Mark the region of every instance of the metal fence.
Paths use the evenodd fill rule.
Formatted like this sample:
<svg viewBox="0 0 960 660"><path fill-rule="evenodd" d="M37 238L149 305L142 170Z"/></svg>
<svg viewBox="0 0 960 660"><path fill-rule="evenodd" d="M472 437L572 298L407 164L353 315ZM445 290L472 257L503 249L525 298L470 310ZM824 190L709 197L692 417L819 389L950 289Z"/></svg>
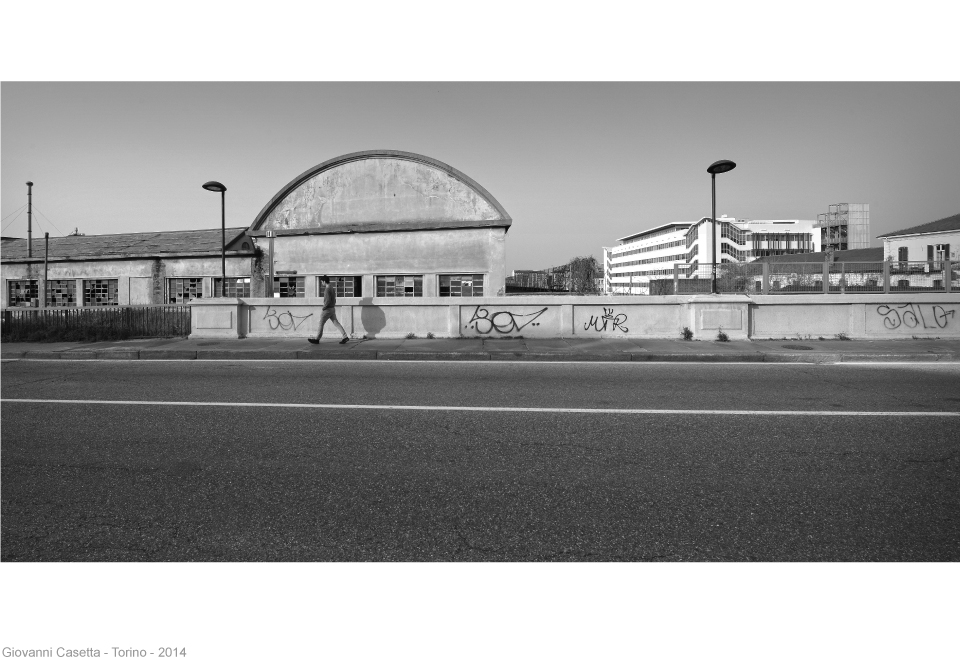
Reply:
<svg viewBox="0 0 960 660"><path fill-rule="evenodd" d="M770 262L724 263L717 266L717 293L789 294L794 293L887 293L908 292L927 293L960 292L960 263L946 261L899 262ZM694 264L689 265L677 264L672 277L650 280L649 291L652 296L712 292L713 264Z"/></svg>
<svg viewBox="0 0 960 660"><path fill-rule="evenodd" d="M191 307L184 305L150 305L146 306L121 306L78 308L11 308L3 310L0 332L4 340L16 340L40 333L50 336L61 335L65 337L78 336L100 336L125 338L172 337L189 335L191 330Z"/></svg>

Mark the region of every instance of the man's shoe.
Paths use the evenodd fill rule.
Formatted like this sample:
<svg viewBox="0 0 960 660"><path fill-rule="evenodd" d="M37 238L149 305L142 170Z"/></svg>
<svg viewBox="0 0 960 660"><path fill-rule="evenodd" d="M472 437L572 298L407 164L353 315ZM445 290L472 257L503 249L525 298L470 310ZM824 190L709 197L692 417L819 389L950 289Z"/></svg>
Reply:
<svg viewBox="0 0 960 660"><path fill-rule="evenodd" d="M319 339L315 338L308 338L308 342L309 342L312 344L319 344Z"/></svg>
<svg viewBox="0 0 960 660"><path fill-rule="evenodd" d="M349 338L348 337L344 337L340 340L339 344L344 344L348 342L349 340Z"/></svg>

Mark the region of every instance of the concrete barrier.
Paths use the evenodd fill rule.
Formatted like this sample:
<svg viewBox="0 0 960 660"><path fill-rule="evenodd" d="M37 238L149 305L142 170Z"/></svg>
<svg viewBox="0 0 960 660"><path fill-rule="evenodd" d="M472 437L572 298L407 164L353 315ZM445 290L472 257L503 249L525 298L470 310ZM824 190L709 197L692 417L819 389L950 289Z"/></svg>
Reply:
<svg viewBox="0 0 960 660"><path fill-rule="evenodd" d="M844 336L854 339L900 339L914 337L960 338L960 293L938 294L851 294L640 296L520 296L477 298L450 298L340 299L337 308L338 319L351 336L375 339L434 336L439 338L460 337L590 338L678 338L685 327L691 330L695 338L714 339L722 330L730 339L829 338ZM191 338L283 338L316 336L323 302L320 298L193 299ZM325 333L337 333L328 322Z"/></svg>

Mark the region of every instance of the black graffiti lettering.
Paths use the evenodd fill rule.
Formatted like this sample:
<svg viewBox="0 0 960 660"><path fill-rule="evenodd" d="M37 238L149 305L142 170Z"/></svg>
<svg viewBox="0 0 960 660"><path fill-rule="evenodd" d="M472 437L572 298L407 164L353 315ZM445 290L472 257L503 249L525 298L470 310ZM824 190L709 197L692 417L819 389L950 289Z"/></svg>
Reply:
<svg viewBox="0 0 960 660"><path fill-rule="evenodd" d="M946 310L942 305L930 305L930 309L935 325L928 323L922 309L922 304L916 303L901 304L895 309L886 304L878 306L876 310L878 314L884 317L883 324L888 329L897 329L902 325L909 328L916 328L921 326L925 329L941 329L947 326L951 318L955 316L957 310Z"/></svg>
<svg viewBox="0 0 960 660"><path fill-rule="evenodd" d="M269 306L268 307L263 319L267 321L272 330L282 329L287 331L292 330L297 330L307 318L313 315L312 313L305 316L294 316L291 312L287 311L278 313Z"/></svg>
<svg viewBox="0 0 960 660"><path fill-rule="evenodd" d="M615 330L619 329L623 332L628 332L629 330L626 326L622 325L627 319L626 314L622 314L613 315L613 308L603 308L603 315L599 319L591 314L590 319L584 326L584 330L588 330L591 326L599 332L607 330L608 324L612 322L612 329Z"/></svg>
<svg viewBox="0 0 960 660"><path fill-rule="evenodd" d="M877 307L878 314L884 316L883 322L885 327L889 329L896 329L901 325L901 321L899 313L889 307L889 305L881 305ZM893 316L888 316L893 313ZM887 311L881 311L885 309Z"/></svg>
<svg viewBox="0 0 960 660"><path fill-rule="evenodd" d="M954 317L956 310L945 310L942 306L934 305L933 310L934 318L939 328L945 328L948 323L948 317Z"/></svg>
<svg viewBox="0 0 960 660"><path fill-rule="evenodd" d="M897 309L905 309L908 310L901 313L901 317L905 325L910 328L914 328L918 326L920 322L915 312L913 303L901 305Z"/></svg>
<svg viewBox="0 0 960 660"><path fill-rule="evenodd" d="M500 311L491 315L487 308L478 307L468 323L473 324L479 334L489 334L494 330L502 334L518 331L529 325L543 314L547 310L547 306L538 311L525 314L518 314L508 311ZM528 319L521 323L517 319Z"/></svg>

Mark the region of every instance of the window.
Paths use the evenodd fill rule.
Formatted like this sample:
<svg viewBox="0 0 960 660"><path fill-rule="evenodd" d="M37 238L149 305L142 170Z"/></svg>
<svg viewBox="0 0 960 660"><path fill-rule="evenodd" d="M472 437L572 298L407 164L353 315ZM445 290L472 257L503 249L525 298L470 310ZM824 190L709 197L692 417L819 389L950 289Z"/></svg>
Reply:
<svg viewBox="0 0 960 660"><path fill-rule="evenodd" d="M908 261L908 247L899 247L898 250L898 261L904 262Z"/></svg>
<svg viewBox="0 0 960 660"><path fill-rule="evenodd" d="M305 297L305 278L292 276L274 276L274 297L287 298L301 298Z"/></svg>
<svg viewBox="0 0 960 660"><path fill-rule="evenodd" d="M49 307L73 307L77 305L76 290L76 281L71 279L69 280L51 280L47 282L46 299L46 305Z"/></svg>
<svg viewBox="0 0 960 660"><path fill-rule="evenodd" d="M338 297L362 297L362 276L329 276L331 282L334 286ZM323 295L324 285L318 278L318 284L317 289L319 297Z"/></svg>
<svg viewBox="0 0 960 660"><path fill-rule="evenodd" d="M483 288L483 274L476 274L472 275L439 275L439 295L442 297L476 297L484 295Z"/></svg>
<svg viewBox="0 0 960 660"><path fill-rule="evenodd" d="M195 299L202 298L202 278L169 278L167 281L167 291L166 302L169 304L187 304L190 300Z"/></svg>
<svg viewBox="0 0 960 660"><path fill-rule="evenodd" d="M236 298L243 297L250 297L250 278L228 278L226 280L226 297ZM213 297L221 297L221 293L223 278L214 278L213 283Z"/></svg>
<svg viewBox="0 0 960 660"><path fill-rule="evenodd" d="M118 279L97 279L95 280L84 280L83 283L84 306L105 306L118 305Z"/></svg>
<svg viewBox="0 0 960 660"><path fill-rule="evenodd" d="M377 276L376 281L376 297L423 297L422 286L423 275L395 275L393 276Z"/></svg>
<svg viewBox="0 0 960 660"><path fill-rule="evenodd" d="M38 280L8 280L8 306L13 307L27 307L39 303L39 293ZM37 303L32 302L37 300Z"/></svg>

